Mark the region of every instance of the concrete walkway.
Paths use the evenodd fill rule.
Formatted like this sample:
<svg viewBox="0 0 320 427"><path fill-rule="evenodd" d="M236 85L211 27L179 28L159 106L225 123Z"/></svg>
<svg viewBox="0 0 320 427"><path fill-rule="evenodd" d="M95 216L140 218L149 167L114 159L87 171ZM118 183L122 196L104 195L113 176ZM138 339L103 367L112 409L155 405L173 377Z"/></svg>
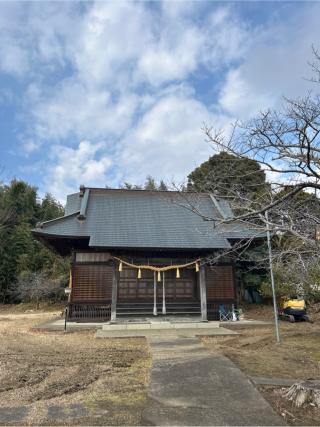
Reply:
<svg viewBox="0 0 320 427"><path fill-rule="evenodd" d="M171 335L166 337L147 337L153 356L153 363L149 395L149 403L143 413L143 424L150 425L185 425L214 426L257 425L263 426L278 425L284 425L282 420L273 410L244 374L226 357L210 353L197 338L183 338Z"/></svg>

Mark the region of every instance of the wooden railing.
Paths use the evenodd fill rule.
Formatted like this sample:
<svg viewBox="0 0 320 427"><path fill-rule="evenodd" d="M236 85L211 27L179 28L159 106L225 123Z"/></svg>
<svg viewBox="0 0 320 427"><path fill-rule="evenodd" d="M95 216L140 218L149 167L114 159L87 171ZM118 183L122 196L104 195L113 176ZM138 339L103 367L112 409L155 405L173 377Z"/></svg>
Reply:
<svg viewBox="0 0 320 427"><path fill-rule="evenodd" d="M67 321L109 321L111 318L111 303L100 304L102 303L69 303L67 307Z"/></svg>

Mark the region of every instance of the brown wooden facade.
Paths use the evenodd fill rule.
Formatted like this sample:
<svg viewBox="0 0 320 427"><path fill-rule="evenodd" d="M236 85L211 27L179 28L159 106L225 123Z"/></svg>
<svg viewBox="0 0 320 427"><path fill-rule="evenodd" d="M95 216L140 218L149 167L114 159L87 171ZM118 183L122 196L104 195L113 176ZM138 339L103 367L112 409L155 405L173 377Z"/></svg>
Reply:
<svg viewBox="0 0 320 427"><path fill-rule="evenodd" d="M112 258L112 253L106 252L84 251L77 251L73 254L72 269L71 293L69 297L70 317L79 319L81 317L85 319L89 317L115 321L120 314L123 306L128 310L136 310L139 316L139 306L152 313L152 307L155 301L159 305L157 315L162 315L161 307L164 299L167 306L167 315L171 315L170 310L175 312L180 309L193 307L202 316L202 320L217 319L220 303L229 306L236 303L236 293L234 275L234 268L232 264L210 266L202 265L197 273L194 266L181 269L179 278L176 277L176 270L167 271L164 278L162 272L160 283L156 278L156 285L153 271L142 269L141 278L138 278L137 269L124 266L119 272L119 262ZM122 259L133 261L138 265L147 264L161 266L170 265L170 261L176 264L182 264L187 260L181 257L173 259L166 256L149 258L142 256L131 258L132 254L122 254ZM85 310L90 311L91 315L86 317Z"/></svg>

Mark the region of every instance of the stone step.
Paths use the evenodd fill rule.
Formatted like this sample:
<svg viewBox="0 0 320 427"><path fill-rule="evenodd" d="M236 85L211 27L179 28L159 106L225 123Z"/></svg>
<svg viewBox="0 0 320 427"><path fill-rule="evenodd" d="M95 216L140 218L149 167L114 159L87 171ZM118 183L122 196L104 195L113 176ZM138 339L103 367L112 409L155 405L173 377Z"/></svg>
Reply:
<svg viewBox="0 0 320 427"><path fill-rule="evenodd" d="M173 329L201 329L208 330L212 328L219 328L219 322L174 322L164 321L154 322L150 321L145 323L141 322L135 323L131 322L111 324L110 323L102 325L102 330L107 331L132 330L146 330L150 329L154 330Z"/></svg>

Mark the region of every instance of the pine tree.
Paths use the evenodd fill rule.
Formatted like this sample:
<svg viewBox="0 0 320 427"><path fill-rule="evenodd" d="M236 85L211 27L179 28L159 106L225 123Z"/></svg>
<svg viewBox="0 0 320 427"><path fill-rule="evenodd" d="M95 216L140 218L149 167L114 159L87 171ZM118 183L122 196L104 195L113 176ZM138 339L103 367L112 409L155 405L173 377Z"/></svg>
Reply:
<svg viewBox="0 0 320 427"><path fill-rule="evenodd" d="M260 165L256 161L249 159L240 159L225 152L222 152L211 157L188 175L188 191L216 192L223 196L227 196L235 192L251 197L266 188L266 180L265 173L261 170Z"/></svg>

